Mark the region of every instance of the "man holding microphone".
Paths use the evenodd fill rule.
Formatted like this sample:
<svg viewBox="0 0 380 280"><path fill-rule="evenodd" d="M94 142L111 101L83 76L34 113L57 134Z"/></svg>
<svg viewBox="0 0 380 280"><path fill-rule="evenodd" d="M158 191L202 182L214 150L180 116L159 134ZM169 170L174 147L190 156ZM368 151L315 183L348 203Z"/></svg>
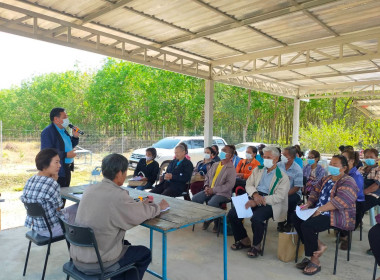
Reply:
<svg viewBox="0 0 380 280"><path fill-rule="evenodd" d="M61 187L69 187L71 179L71 173L74 169L74 158L76 154L73 148L78 145L79 139L79 129L75 127L77 129L73 129L73 136L69 135L65 128L69 126L70 122L64 108L53 108L50 113L51 124L44 129L41 134L41 149L50 148L54 148L58 150L60 159L61 167L59 171L57 181Z"/></svg>

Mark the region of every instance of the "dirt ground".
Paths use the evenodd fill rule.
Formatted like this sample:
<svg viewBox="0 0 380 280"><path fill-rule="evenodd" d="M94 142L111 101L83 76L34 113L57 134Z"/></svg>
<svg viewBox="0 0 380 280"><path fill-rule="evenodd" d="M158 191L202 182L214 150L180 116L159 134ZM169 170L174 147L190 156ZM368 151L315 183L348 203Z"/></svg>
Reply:
<svg viewBox="0 0 380 280"><path fill-rule="evenodd" d="M3 144L3 155L0 167L0 187L1 199L6 200L0 203L0 209L1 213L0 218L0 229L7 229L17 227L24 224L26 213L24 207L19 198L21 196L23 187L26 181L37 172L34 161L36 155L39 151L40 147L40 142L7 142ZM84 155L78 156L75 160L75 170L72 176L71 186L87 184L92 180L91 171L96 167L101 165L102 158L108 154L103 153L101 154L92 154L92 163L88 154L85 160ZM122 154L129 159L130 153ZM132 171L128 170L128 176L132 175ZM96 178L98 181L102 178Z"/></svg>

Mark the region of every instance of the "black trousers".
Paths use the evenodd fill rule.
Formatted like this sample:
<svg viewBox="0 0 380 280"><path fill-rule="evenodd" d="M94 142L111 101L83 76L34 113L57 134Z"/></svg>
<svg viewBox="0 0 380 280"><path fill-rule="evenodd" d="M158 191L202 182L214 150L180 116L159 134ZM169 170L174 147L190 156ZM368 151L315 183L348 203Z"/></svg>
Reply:
<svg viewBox="0 0 380 280"><path fill-rule="evenodd" d="M259 206L252 208L253 214L251 218L251 226L254 237L253 238L253 246L259 245L263 238L265 226L265 221L273 217L272 205L267 205L265 206ZM242 222L243 218L238 218L235 208L232 208L229 212L227 216L228 220L230 221L235 241L240 241L248 236L246 231Z"/></svg>
<svg viewBox="0 0 380 280"><path fill-rule="evenodd" d="M58 179L57 181L61 188L65 187L69 187L70 186L71 178L71 172L72 164L64 164L63 168L64 168L65 173L65 177L58 177ZM63 203L63 204L62 208L66 207L65 206L66 199L62 199Z"/></svg>
<svg viewBox="0 0 380 280"><path fill-rule="evenodd" d="M313 256L313 253L318 250L318 233L330 229L330 217L326 215L319 215L315 217L311 217L305 221L301 220L294 212L292 219L294 223L294 226L300 238L304 245L305 249L305 256L309 257Z"/></svg>
<svg viewBox="0 0 380 280"><path fill-rule="evenodd" d="M64 167L65 175L64 177L58 177L58 178L57 182L59 183L61 188L64 187L68 187L70 186L71 178L71 164L64 164L63 169Z"/></svg>
<svg viewBox="0 0 380 280"><path fill-rule="evenodd" d="M370 209L375 206L380 205L380 198L378 198L378 199L371 195L365 195L365 201L363 203L361 211L359 214L360 214L360 222L363 219L364 213ZM358 216L358 213L357 214Z"/></svg>
<svg viewBox="0 0 380 280"><path fill-rule="evenodd" d="M379 266L380 264L380 224L376 224L376 225L372 227L369 231L368 236L370 247L373 253L378 264Z"/></svg>
<svg viewBox="0 0 380 280"><path fill-rule="evenodd" d="M143 246L134 246L130 245L125 254L119 261L120 266L124 266L133 263L137 268L139 272L139 276L137 279L135 271L131 270L113 277L112 276L111 280L125 280L123 279L139 280L143 279L144 274L151 261L151 251L147 248Z"/></svg>
<svg viewBox="0 0 380 280"><path fill-rule="evenodd" d="M182 189L167 181L164 181L158 185L151 190L152 193L160 194L171 197L177 197L181 195L183 191Z"/></svg>
<svg viewBox="0 0 380 280"><path fill-rule="evenodd" d="M288 205L287 222L289 223L293 223L292 220L292 216L295 211L297 205L300 201L301 200L300 196L296 193L293 194L289 196L288 197Z"/></svg>

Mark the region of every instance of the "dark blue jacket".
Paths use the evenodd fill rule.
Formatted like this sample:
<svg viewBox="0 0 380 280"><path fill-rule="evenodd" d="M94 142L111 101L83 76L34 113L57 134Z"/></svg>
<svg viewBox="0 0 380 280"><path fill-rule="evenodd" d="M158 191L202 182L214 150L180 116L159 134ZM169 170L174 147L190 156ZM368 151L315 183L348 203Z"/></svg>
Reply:
<svg viewBox="0 0 380 280"><path fill-rule="evenodd" d="M172 174L172 178L170 181L170 187L177 188L178 188L183 191L187 190L186 189L186 183L190 181L193 170L193 165L191 161L186 158L184 158L181 163L177 166L177 164L178 160L176 159L172 160L169 164L168 169L167 167L166 173L170 173Z"/></svg>
<svg viewBox="0 0 380 280"><path fill-rule="evenodd" d="M54 123L52 123L44 129L41 133L41 150L47 148L54 148L58 150L59 154L61 167L58 174L59 177L65 177L64 166L66 156L67 158L67 154L65 151L65 147L64 142L59 132L55 126ZM80 138L71 137L68 133L67 131L64 132L70 137L72 144L73 148L78 145L79 139Z"/></svg>

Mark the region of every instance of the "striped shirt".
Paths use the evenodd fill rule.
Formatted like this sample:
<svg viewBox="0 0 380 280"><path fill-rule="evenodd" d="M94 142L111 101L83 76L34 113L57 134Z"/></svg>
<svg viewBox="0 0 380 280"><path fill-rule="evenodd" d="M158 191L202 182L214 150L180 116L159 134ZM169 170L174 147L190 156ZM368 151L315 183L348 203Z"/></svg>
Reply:
<svg viewBox="0 0 380 280"><path fill-rule="evenodd" d="M22 196L20 198L23 203L40 203L44 209L46 216L51 228L55 226L59 225L57 214L57 208L61 207L63 204L60 194L60 186L53 178L44 176L34 175L27 181L25 187L24 187ZM43 218L32 218L27 215L25 222L25 227L31 227L37 231L44 231L48 229Z"/></svg>

